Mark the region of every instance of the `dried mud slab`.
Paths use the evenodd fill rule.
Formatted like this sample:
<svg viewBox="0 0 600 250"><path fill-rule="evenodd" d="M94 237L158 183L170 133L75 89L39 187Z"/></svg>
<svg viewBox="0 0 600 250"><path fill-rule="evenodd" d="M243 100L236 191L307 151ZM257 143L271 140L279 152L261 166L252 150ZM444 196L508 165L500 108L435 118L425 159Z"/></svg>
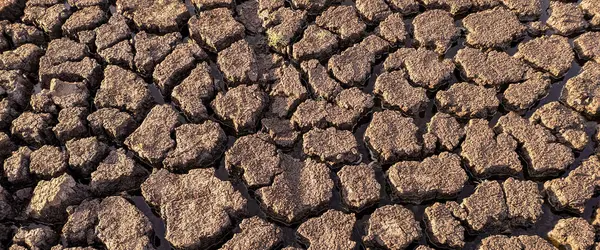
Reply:
<svg viewBox="0 0 600 250"><path fill-rule="evenodd" d="M585 19L583 11L579 8L576 3L566 3L558 1L551 1L549 11L550 15L546 23L552 28L559 34L567 36L582 31L589 25Z"/></svg>
<svg viewBox="0 0 600 250"><path fill-rule="evenodd" d="M518 51L515 55L515 57L522 59L530 63L536 67L550 73L555 77L562 77L571 67L571 65L574 60L574 53L567 38L557 35L551 35L538 38L518 44Z"/></svg>
<svg viewBox="0 0 600 250"><path fill-rule="evenodd" d="M275 70L275 83L272 84L270 93L271 104L270 102L269 112L279 117L288 117L295 108L303 101L307 98L307 91L302 83L300 73L295 67L291 65L282 66Z"/></svg>
<svg viewBox="0 0 600 250"><path fill-rule="evenodd" d="M558 249L549 242L539 236L535 235L526 235L514 236L510 237L505 235L493 235L487 237L482 240L479 249L485 250L498 249L528 249L551 250L555 250Z"/></svg>
<svg viewBox="0 0 600 250"><path fill-rule="evenodd" d="M577 37L574 41L574 48L577 53L579 58L586 60L593 60L598 63L600 63L600 32L587 32Z"/></svg>
<svg viewBox="0 0 600 250"><path fill-rule="evenodd" d="M343 163L351 163L359 161L362 157L358 151L358 144L355 137L350 131L344 130L338 130L334 128L322 129L316 128L311 130L303 135L303 150L306 155L316 157L321 161L333 165Z"/></svg>
<svg viewBox="0 0 600 250"><path fill-rule="evenodd" d="M321 97L327 100L331 100L337 96L342 90L340 83L335 80L329 76L325 67L316 60L310 60L301 63L301 67L303 71L307 76L308 82L308 87L314 97Z"/></svg>
<svg viewBox="0 0 600 250"><path fill-rule="evenodd" d="M544 201L541 193L536 182L525 180L518 180L511 177L506 180L503 184L504 191L506 200L506 204L508 208L508 216L510 219L510 223L517 225L531 225L538 221L541 217L543 212L542 209L542 205Z"/></svg>
<svg viewBox="0 0 600 250"><path fill-rule="evenodd" d="M530 121L540 124L553 131L560 141L572 148L578 150L583 150L590 140L590 139L585 130L587 120L582 115L558 102L554 101L546 104L540 107L534 112L530 118Z"/></svg>
<svg viewBox="0 0 600 250"><path fill-rule="evenodd" d="M113 196L103 199L98 209L98 224L96 228L98 238L106 245L107 249L114 250L126 248L131 249L147 249L152 248L151 237L153 231L152 226L148 218L139 210L125 198L118 196Z"/></svg>
<svg viewBox="0 0 600 250"><path fill-rule="evenodd" d="M328 30L340 36L341 41L345 43L352 43L359 39L366 29L366 25L359 17L356 9L352 6L333 6L325 10L321 15L317 17L315 23L319 26Z"/></svg>
<svg viewBox="0 0 600 250"><path fill-rule="evenodd" d="M509 110L517 112L522 112L532 107L541 99L548 94L551 83L550 76L539 73L538 72L524 82L511 84L507 87L502 96L502 105Z"/></svg>
<svg viewBox="0 0 600 250"><path fill-rule="evenodd" d="M109 146L103 142L99 141L96 137L88 137L86 138L69 140L65 145L70 158L68 160L70 168L76 173L80 175L89 176L96 168L99 163L104 159L109 152Z"/></svg>
<svg viewBox="0 0 600 250"><path fill-rule="evenodd" d="M254 217L247 219L245 219L239 224L240 232L235 234L231 240L230 240L220 248L225 250L244 249L271 249L282 243L283 239L283 232L279 227L258 217Z"/></svg>
<svg viewBox="0 0 600 250"><path fill-rule="evenodd" d="M201 124L185 124L175 128L176 147L169 152L163 161L163 165L168 169L172 171L183 171L198 167L202 167L212 163L220 157L224 151L227 141L227 137L225 133L218 123L211 121L206 121Z"/></svg>
<svg viewBox="0 0 600 250"><path fill-rule="evenodd" d="M570 148L557 142L557 138L547 129L540 125L532 123L513 112L501 117L498 121L495 128L498 132L502 132L510 135L522 145L521 148L528 163L527 171L529 175L534 177L555 176L566 169L574 160L573 153Z"/></svg>
<svg viewBox="0 0 600 250"><path fill-rule="evenodd" d="M198 123L204 120L208 117L208 112L206 106L209 100L213 98L215 94L216 88L213 77L211 75L211 70L206 61L196 65L196 66L184 80L178 85L174 87L171 96L174 102L183 112L187 119L193 122Z"/></svg>
<svg viewBox="0 0 600 250"><path fill-rule="evenodd" d="M241 85L240 86L230 89L225 93L219 92L215 98L211 103L211 106L217 116L221 119L233 125L233 127L237 133L251 132L256 130L257 124L267 104L267 95L260 89L258 85L253 85L249 86Z"/></svg>
<svg viewBox="0 0 600 250"><path fill-rule="evenodd" d="M230 84L248 83L257 81L259 76L258 73L258 58L251 46L243 39L232 44L231 46L224 50L219 52L217 59L217 63L225 78Z"/></svg>
<svg viewBox="0 0 600 250"><path fill-rule="evenodd" d="M423 47L431 48L436 52L443 55L450 47L453 41L459 36L460 32L459 28L455 26L454 20L451 13L441 10L428 10L416 16L413 21L414 31L414 36L422 48Z"/></svg>
<svg viewBox="0 0 600 250"><path fill-rule="evenodd" d="M454 215L459 209L459 204L451 201L446 203L436 203L426 208L424 213L427 231L429 237L436 245L449 247L452 248L462 248L465 244L465 229L461 224L460 220Z"/></svg>
<svg viewBox="0 0 600 250"><path fill-rule="evenodd" d="M372 120L366 130L364 137L365 142L370 149L372 153L380 162L389 164L396 162L402 159L417 157L421 154L422 145L419 139L418 128L413 119L403 116L400 112L387 110L380 112L374 113Z"/></svg>
<svg viewBox="0 0 600 250"><path fill-rule="evenodd" d="M517 15L521 21L529 21L538 19L541 15L543 10L542 9L542 0L501 0L499 1L507 7Z"/></svg>
<svg viewBox="0 0 600 250"><path fill-rule="evenodd" d="M189 74L191 70L195 68L197 61L208 59L207 55L194 41L190 40L186 42L178 44L175 48L160 64L156 65L155 69L152 75L154 81L153 82L159 89L163 95L168 96L176 85L177 85Z"/></svg>
<svg viewBox="0 0 600 250"><path fill-rule="evenodd" d="M282 164L283 172L275 176L272 185L260 188L255 192L261 202L261 205L270 216L287 224L296 223L307 216L320 211L325 208L332 198L334 185L333 180L330 179L330 170L325 164L319 163L309 158L304 161L299 160L287 155L282 155Z"/></svg>
<svg viewBox="0 0 600 250"><path fill-rule="evenodd" d="M600 27L600 5L598 2L591 0L583 0L579 3L582 10L583 10L586 15L591 16L590 24L595 28L596 28Z"/></svg>
<svg viewBox="0 0 600 250"><path fill-rule="evenodd" d="M526 33L526 27L520 23L516 15L509 10L502 7L498 7L494 9L473 13L463 19L463 24L467 31L466 42L472 46L484 48L506 48L511 41L521 38Z"/></svg>
<svg viewBox="0 0 600 250"><path fill-rule="evenodd" d="M379 22L383 20L392 13L390 8L387 3L383 0L356 0L355 4L358 11L367 21L372 22Z"/></svg>
<svg viewBox="0 0 600 250"><path fill-rule="evenodd" d="M95 171L91 174L90 189L95 195L108 195L137 189L143 182L149 174L148 171L141 166L130 156L126 154L125 150L121 149L117 150L113 150L104 158Z"/></svg>
<svg viewBox="0 0 600 250"><path fill-rule="evenodd" d="M97 108L114 108L123 111L128 111L136 117L136 120L141 120L150 109L154 102L147 85L142 78L135 73L117 66L107 66L103 73L107 76L102 82L93 102Z"/></svg>
<svg viewBox="0 0 600 250"><path fill-rule="evenodd" d="M263 26L267 28L266 33L268 40L268 45L276 51L285 54L290 54L291 46L295 37L296 37L302 32L302 28L305 26L307 15L306 11L293 9L285 7L286 8L281 8L269 14L267 18L263 22Z"/></svg>
<svg viewBox="0 0 600 250"><path fill-rule="evenodd" d="M435 99L438 109L446 113L451 114L459 118L484 118L493 115L497 110L500 103L496 95L496 91L497 90L464 82L451 85L449 89L437 93Z"/></svg>
<svg viewBox="0 0 600 250"><path fill-rule="evenodd" d="M355 248L357 244L351 238L356 220L354 214L344 214L343 212L334 210L329 210L318 217L309 219L300 225L297 232L300 236L306 239L310 244L311 248L320 249L333 249L338 248L347 249L351 249Z"/></svg>
<svg viewBox="0 0 600 250"><path fill-rule="evenodd" d="M131 1L119 0L116 4L116 11L133 20L134 23L139 30L146 30L153 33L166 33L178 31L188 19L190 15L184 3L179 1L173 0L132 1Z"/></svg>
<svg viewBox="0 0 600 250"><path fill-rule="evenodd" d="M160 164L167 155L170 150L175 147L175 141L171 138L171 134L178 125L179 125L178 114L172 106L168 105L157 105L151 110L138 128L125 139L125 145L143 159L154 165Z"/></svg>
<svg viewBox="0 0 600 250"><path fill-rule="evenodd" d="M43 180L39 181L37 185L33 191L33 195L30 202L26 208L25 212L30 218L50 223L64 222L67 218L66 208L69 206L78 204L88 196L88 194L85 186L76 182L69 174L64 174L48 181Z"/></svg>
<svg viewBox="0 0 600 250"><path fill-rule="evenodd" d="M301 134L297 131L296 131L291 120L284 119L278 118L265 118L261 120L261 124L275 144L281 147L288 148L293 146L298 139Z"/></svg>
<svg viewBox="0 0 600 250"><path fill-rule="evenodd" d="M427 134L434 136L436 140L437 147L443 150L451 151L457 147L461 142L465 135L465 130L462 124L459 123L456 118L448 114L440 112L434 115L431 119L427 125Z"/></svg>
<svg viewBox="0 0 600 250"><path fill-rule="evenodd" d="M0 56L0 70L22 70L28 72L34 72L38 69L39 61L44 52L41 48L33 44L24 44L13 50L3 52Z"/></svg>
<svg viewBox="0 0 600 250"><path fill-rule="evenodd" d="M363 85L371 72L371 66L375 61L377 56L381 55L389 49L389 43L385 40L375 35L370 35L357 44L345 50L338 54L331 57L328 62L328 67L335 78L347 86L354 86Z"/></svg>
<svg viewBox="0 0 600 250"><path fill-rule="evenodd" d="M518 155L516 151L517 147L517 141L509 135L505 133L495 134L492 128L488 126L489 121L478 119L469 120L469 122L465 129L466 133L466 137L461 147L461 156L466 160L468 168L473 175L480 178L487 178L493 176L507 175L512 176L517 175L522 172L522 167Z"/></svg>
<svg viewBox="0 0 600 250"><path fill-rule="evenodd" d="M377 33L384 39L393 44L399 44L404 43L409 36L409 32L408 32L406 27L401 13L391 13L385 20L381 21L377 29Z"/></svg>
<svg viewBox="0 0 600 250"><path fill-rule="evenodd" d="M220 51L228 47L236 41L243 38L245 29L243 25L235 20L233 16L233 12L229 9L225 8L218 8L213 10L201 11L197 17L193 17L189 20L188 24L190 31L190 36L199 44L201 44L211 51L214 52ZM218 26L220 29L213 29Z"/></svg>
<svg viewBox="0 0 600 250"><path fill-rule="evenodd" d="M376 178L374 166L362 163L358 165L345 165L337 174L340 180L340 187L342 200L346 206L358 211L370 206L378 202L380 197L381 187Z"/></svg>
<svg viewBox="0 0 600 250"><path fill-rule="evenodd" d="M194 169L185 174L173 174L164 169L153 172L141 186L143 196L148 203L160 208L161 216L166 224L166 239L176 248L205 248L217 243L233 225L232 217L238 216L245 212L247 201L239 191L235 190L230 182L218 180L213 169Z"/></svg>
<svg viewBox="0 0 600 250"><path fill-rule="evenodd" d="M86 124L85 119L88 114L87 108L81 107L75 107L73 108L69 108L63 109L59 112L58 119L58 123L53 129L57 139L64 143L70 140L75 139L81 138L88 137L88 128Z"/></svg>
<svg viewBox="0 0 600 250"><path fill-rule="evenodd" d="M45 145L40 148L36 150L31 153L30 158L29 171L33 174L41 178L46 179L50 179L56 177L63 174L67 170L68 162L68 154L64 151L58 147Z"/></svg>
<svg viewBox="0 0 600 250"><path fill-rule="evenodd" d="M51 129L52 119L52 115L45 113L40 113L24 112L18 117L12 121L11 129L11 134L31 145L41 146L49 143L53 140L54 136Z"/></svg>
<svg viewBox="0 0 600 250"><path fill-rule="evenodd" d="M586 221L582 218L566 218L558 221L552 230L548 233L548 237L551 242L558 246L570 249L590 249L594 244L594 228Z"/></svg>
<svg viewBox="0 0 600 250"><path fill-rule="evenodd" d="M272 183L274 177L282 172L281 159L280 154L275 145L268 141L264 134L256 134L244 136L235 141L232 147L228 149L225 155L225 162L227 170L233 175L240 174L249 188L259 187L268 185Z"/></svg>
<svg viewBox="0 0 600 250"><path fill-rule="evenodd" d="M120 142L124 141L126 137L134 131L137 125L133 117L126 112L122 112L117 109L111 108L101 108L87 116L87 120L93 134L102 139L108 138L106 139L116 140Z"/></svg>
<svg viewBox="0 0 600 250"><path fill-rule="evenodd" d="M475 231L500 231L506 227L505 221L508 217L508 211L502 187L497 181L482 181L476 188L474 194L464 199L461 205L462 208L468 211L467 215L465 219L471 229Z"/></svg>
<svg viewBox="0 0 600 250"><path fill-rule="evenodd" d="M399 109L403 112L410 115L416 115L425 109L429 101L429 99L426 94L426 89L418 87L413 87L408 81L404 72L399 70L400 71L386 72L379 75L376 80L373 92L381 97L382 101L387 105Z"/></svg>
<svg viewBox="0 0 600 250"><path fill-rule="evenodd" d="M582 162L580 166L579 166L569 173L566 177L551 180L544 182L544 192L547 198L549 204L559 211L564 210L581 214L584 212L587 202L592 198L599 185L596 175L597 172L600 167L600 160L597 155L593 155Z"/></svg>
<svg viewBox="0 0 600 250"><path fill-rule="evenodd" d="M422 236L420 225L416 220L412 211L400 205L387 205L376 209L366 223L365 230L367 234L363 236L363 240L367 246L387 248L388 249L404 249L414 242L418 241Z"/></svg>
<svg viewBox="0 0 600 250"><path fill-rule="evenodd" d="M485 52L477 49L469 48L465 48L458 51L455 59L462 69L464 74L467 78L472 80L479 85L495 87L499 87L509 83L514 83L522 81L526 79L529 68L526 64L504 52L493 51Z"/></svg>
<svg viewBox="0 0 600 250"><path fill-rule="evenodd" d="M580 74L568 80L562 91L561 100L568 106L586 115L594 117L598 116L600 109L600 100L597 96L597 92L600 87L598 83L600 78L600 64L593 62L587 62L581 70Z"/></svg>
<svg viewBox="0 0 600 250"><path fill-rule="evenodd" d="M396 198L406 202L420 203L426 201L434 199L446 199L455 197L463 189L464 185L469 178L461 166L461 161L460 156L445 152L428 158L420 162L414 161L405 161L394 164L387 172L387 176L391 185L391 189L392 195Z"/></svg>
<svg viewBox="0 0 600 250"><path fill-rule="evenodd" d="M18 228L12 240L13 246L22 245L26 246L31 249L48 249L57 243L59 238L57 233L49 227L45 225L29 224Z"/></svg>
<svg viewBox="0 0 600 250"><path fill-rule="evenodd" d="M32 182L32 179L29 172L30 158L32 151L27 147L19 147L19 149L11 154L11 156L5 159L3 167L3 175L9 183L17 185L22 184L26 184Z"/></svg>
<svg viewBox="0 0 600 250"><path fill-rule="evenodd" d="M338 44L338 37L334 34L327 30L320 27L316 25L309 25L304 31L302 39L297 42L293 44L293 58L300 61L305 60L313 59L326 58L330 56L337 48Z"/></svg>
<svg viewBox="0 0 600 250"><path fill-rule="evenodd" d="M422 48L417 49L411 48L402 48L388 56L384 63L384 67L386 71L406 69L408 78L417 86L429 89L436 89L443 85L453 81L453 74L455 66L451 59L440 59L439 55L433 51Z"/></svg>

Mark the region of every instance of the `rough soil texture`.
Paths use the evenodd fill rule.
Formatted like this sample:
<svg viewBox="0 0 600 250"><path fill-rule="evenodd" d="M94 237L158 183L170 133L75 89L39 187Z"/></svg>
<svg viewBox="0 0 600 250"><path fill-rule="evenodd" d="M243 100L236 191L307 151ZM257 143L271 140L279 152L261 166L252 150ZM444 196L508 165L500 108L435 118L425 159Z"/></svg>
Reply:
<svg viewBox="0 0 600 250"><path fill-rule="evenodd" d="M330 249L517 249L521 250L600 249L600 210L597 205L600 183L600 1L514 0L21 0L0 0L0 250L37 250Z"/></svg>

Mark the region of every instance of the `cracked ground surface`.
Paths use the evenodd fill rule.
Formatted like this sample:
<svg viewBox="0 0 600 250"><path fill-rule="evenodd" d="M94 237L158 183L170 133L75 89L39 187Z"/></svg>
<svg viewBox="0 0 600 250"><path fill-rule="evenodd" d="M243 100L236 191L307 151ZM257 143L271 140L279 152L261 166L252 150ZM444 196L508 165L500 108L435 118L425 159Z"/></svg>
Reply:
<svg viewBox="0 0 600 250"><path fill-rule="evenodd" d="M0 250L266 249L600 249L600 125L600 1L505 0L3 0L0 9Z"/></svg>

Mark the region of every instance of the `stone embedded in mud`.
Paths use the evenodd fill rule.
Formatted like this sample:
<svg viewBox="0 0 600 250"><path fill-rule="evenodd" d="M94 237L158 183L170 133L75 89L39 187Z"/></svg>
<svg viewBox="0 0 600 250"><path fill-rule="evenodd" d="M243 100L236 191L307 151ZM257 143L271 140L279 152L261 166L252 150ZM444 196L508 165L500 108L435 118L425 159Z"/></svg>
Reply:
<svg viewBox="0 0 600 250"><path fill-rule="evenodd" d="M536 73L524 82L511 84L505 90L502 97L502 105L509 110L517 112L522 112L532 107L537 102L547 95L551 84L550 76L540 73Z"/></svg>
<svg viewBox="0 0 600 250"><path fill-rule="evenodd" d="M356 8L352 6L333 6L325 10L321 15L317 17L315 23L319 26L329 30L339 35L342 42L347 43L352 43L359 39L366 30L366 25L359 17Z"/></svg>
<svg viewBox="0 0 600 250"><path fill-rule="evenodd" d="M199 44L204 46L213 52L218 52L228 47L236 41L242 39L244 36L244 25L236 21L233 16L233 12L226 8L218 8L213 10L201 11L197 17L192 17L188 23L190 31L190 36ZM219 29L215 29L214 27L220 27Z"/></svg>
<svg viewBox="0 0 600 250"><path fill-rule="evenodd" d="M178 113L171 105L157 105L151 110L138 128L126 138L125 143L128 147L128 148L136 153L143 159L154 165L158 165L166 157L168 153L175 145L175 141L171 138L171 134L179 124Z"/></svg>
<svg viewBox="0 0 600 250"><path fill-rule="evenodd" d="M447 203L436 203L424 209L427 232L430 238L436 245L445 246L452 248L460 248L464 247L465 241L465 229L461 224L461 223L453 214L453 209L459 205L455 202L452 201Z"/></svg>
<svg viewBox="0 0 600 250"><path fill-rule="evenodd" d="M363 237L363 240L367 246L387 248L388 249L404 249L412 243L417 241L422 237L421 228L412 211L400 205L386 205L375 210L367 222L365 229L367 235Z"/></svg>
<svg viewBox="0 0 600 250"><path fill-rule="evenodd" d="M550 36L544 36L525 42L520 43L518 46L518 51L515 55L515 57L522 59L545 71L550 73L555 77L561 77L570 69L574 60L574 53L568 40L568 38L557 35L552 35Z"/></svg>
<svg viewBox="0 0 600 250"><path fill-rule="evenodd" d="M67 170L68 162L68 154L60 148L55 146L45 145L40 148L36 150L31 153L30 158L29 171L33 174L43 179L50 179L56 177L63 174Z"/></svg>
<svg viewBox="0 0 600 250"><path fill-rule="evenodd" d="M247 201L239 191L235 190L230 182L218 179L215 175L215 169L194 169L185 174L173 174L164 169L154 171L150 176L141 186L143 196L148 203L160 208L161 216L166 224L166 238L175 248L205 248L211 246L219 241L234 224L230 216L240 216L246 211Z"/></svg>
<svg viewBox="0 0 600 250"><path fill-rule="evenodd" d="M506 228L505 220L507 219L509 215L502 187L497 181L484 181L476 187L475 193L463 200L461 206L468 211L467 215L465 219L471 229L478 232L487 231L501 231Z"/></svg>
<svg viewBox="0 0 600 250"><path fill-rule="evenodd" d="M213 78L210 74L211 70L207 63L204 62L197 65L190 73L180 84L173 88L171 95L174 103L181 109L188 120L197 123L205 120L208 116L205 104L204 103L214 97L216 87Z"/></svg>
<svg viewBox="0 0 600 250"><path fill-rule="evenodd" d="M334 182L330 178L330 170L325 164L317 162L309 158L303 161L291 157L291 156L283 154L281 158L282 173L275 176L272 185L260 188L255 192L267 214L287 224L298 222L307 216L318 212L325 208L333 197Z"/></svg>
<svg viewBox="0 0 600 250"><path fill-rule="evenodd" d="M95 171L98 165L106 156L109 152L109 146L100 141L95 137L86 137L88 138L74 139L66 142L66 148L69 155L69 165L74 172L81 175L88 176Z"/></svg>
<svg viewBox="0 0 600 250"><path fill-rule="evenodd" d="M559 247L567 249L590 249L594 244L594 238L595 236L594 229L587 221L582 218L566 218L558 221L552 230L548 234L549 240Z"/></svg>
<svg viewBox="0 0 600 250"><path fill-rule="evenodd" d="M526 31L526 27L520 23L516 15L509 10L503 7L496 7L496 8L473 13L463 19L463 24L467 31L466 41L467 43L476 47L487 48L507 48L512 40L518 39L525 35Z"/></svg>
<svg viewBox="0 0 600 250"><path fill-rule="evenodd" d="M355 137L350 131L344 130L338 130L334 128L322 129L316 128L311 130L303 135L303 150L306 155L316 157L322 161L332 165L343 163L351 163L359 161L362 157L358 151L358 144Z"/></svg>
<svg viewBox="0 0 600 250"><path fill-rule="evenodd" d="M588 61L583 67L580 74L568 80L562 91L561 100L564 104L588 116L597 117L600 112L600 99L596 93L600 88L600 64L595 62Z"/></svg>
<svg viewBox="0 0 600 250"><path fill-rule="evenodd" d="M505 133L495 134L492 128L488 126L489 121L479 119L470 120L466 128L466 137L461 147L461 156L465 158L468 168L473 175L480 178L487 178L493 176L515 176L522 172L522 166L518 155L516 151L517 147L517 141L509 135Z"/></svg>
<svg viewBox="0 0 600 250"><path fill-rule="evenodd" d="M102 139L106 139L115 140L121 142L130 134L134 131L137 125L132 116L126 112L122 112L117 109L111 108L101 108L87 116L87 120L93 134Z"/></svg>
<svg viewBox="0 0 600 250"><path fill-rule="evenodd" d="M127 111L134 115L137 120L141 120L146 114L154 103L154 101L146 84L142 78L135 73L117 66L112 66L108 65L104 71L105 77L100 86L100 88L97 92L94 101L95 106L99 109L104 108L115 108L123 111Z"/></svg>
<svg viewBox="0 0 600 250"><path fill-rule="evenodd" d="M588 25L588 23L585 19L583 11L579 8L577 3L566 3L558 1L550 1L550 7L549 11L550 15L546 23L555 30L559 34L567 36L577 32L580 32L586 29Z"/></svg>
<svg viewBox="0 0 600 250"><path fill-rule="evenodd" d="M32 219L50 223L57 223L66 221L67 217L66 208L72 205L78 204L88 196L88 194L85 186L76 182L69 174L64 174L47 181L43 180L39 181L33 192L33 195L25 211L26 214Z"/></svg>
<svg viewBox="0 0 600 250"><path fill-rule="evenodd" d="M91 180L89 185L92 192L97 195L109 195L125 191L134 190L138 188L148 175L148 171L141 166L130 156L126 154L125 150L120 149L111 151L108 155L98 166L96 170L91 175Z"/></svg>
<svg viewBox="0 0 600 250"><path fill-rule="evenodd" d="M359 211L376 203L379 202L381 189L381 185L376 178L374 166L362 163L358 165L345 165L337 174L340 180L340 189L343 203L347 206L355 210Z"/></svg>
<svg viewBox="0 0 600 250"><path fill-rule="evenodd" d="M406 69L408 78L417 86L429 89L436 89L443 85L453 81L453 74L455 66L451 59L440 59L439 55L433 51L422 48L417 49L411 48L401 48L388 56L384 63L384 67L386 71Z"/></svg>
<svg viewBox="0 0 600 250"><path fill-rule="evenodd" d="M428 10L416 16L413 21L415 39L417 40L421 47L431 48L432 49L439 54L444 54L450 47L453 41L459 36L460 32L459 28L455 26L453 17L450 13L442 10Z"/></svg>
<svg viewBox="0 0 600 250"><path fill-rule="evenodd" d="M203 167L214 162L221 156L225 149L225 145L227 142L227 136L218 123L211 121L206 121L201 124L185 124L175 128L176 147L169 152L163 161L163 165L168 169L172 171L183 171L198 167Z"/></svg>
<svg viewBox="0 0 600 250"><path fill-rule="evenodd" d="M410 115L417 115L426 108L429 99L426 94L426 89L419 87L413 87L408 81L404 72L402 71L394 71L392 72L385 72L379 75L376 80L373 92L381 97L384 103L392 107L398 108L403 112Z"/></svg>
<svg viewBox="0 0 600 250"><path fill-rule="evenodd" d="M422 146L418 138L418 128L413 119L402 116L400 112L395 111L385 110L385 111L374 113L372 120L366 130L364 137L365 142L375 156L380 162L389 164L396 162L402 159L417 157L421 154Z"/></svg>
<svg viewBox="0 0 600 250"><path fill-rule="evenodd" d="M258 85L253 85L249 86L241 85L224 92L219 92L215 98L211 103L211 106L217 116L221 119L233 125L233 127L237 133L251 132L255 131L258 122L262 114L268 103L268 97Z"/></svg>
<svg viewBox="0 0 600 250"><path fill-rule="evenodd" d="M404 161L396 163L386 172L390 183L392 195L396 198L405 202L418 203L434 199L444 199L453 198L461 192L468 178L461 165L461 160L458 155L445 152L428 158L420 162L414 161Z"/></svg>
<svg viewBox="0 0 600 250"><path fill-rule="evenodd" d="M242 220L239 226L240 232L234 234L233 238L223 245L221 249L225 250L246 249L271 249L277 246L283 242L283 231L277 226L258 217L253 217L251 218Z"/></svg>
<svg viewBox="0 0 600 250"><path fill-rule="evenodd" d="M593 60L598 63L600 63L600 32L587 32L577 37L574 41L574 48L577 53L579 58L587 60Z"/></svg>
<svg viewBox="0 0 600 250"><path fill-rule="evenodd" d="M529 67L518 59L511 56L504 52L493 51L483 52L479 49L467 48L463 48L457 52L456 59L457 63L459 64L467 78L471 79L479 85L486 86L499 87L509 83L519 82L526 79Z"/></svg>
<svg viewBox="0 0 600 250"><path fill-rule="evenodd" d="M496 95L496 90L494 89L463 82L451 85L449 89L438 92L435 99L437 108L443 112L456 116L459 118L484 118L493 115L497 110L500 103Z"/></svg>
<svg viewBox="0 0 600 250"><path fill-rule="evenodd" d="M125 198L118 196L114 196L103 199L98 208L98 223L96 227L97 236L107 248L109 250L140 249L153 249L152 243L150 238L153 231L152 226L148 218L139 210Z"/></svg>
<svg viewBox="0 0 600 250"><path fill-rule="evenodd" d="M330 210L318 217L309 219L301 224L296 232L310 243L311 248L320 249L353 249L357 244L351 239L356 221L354 214L346 214L340 211Z"/></svg>

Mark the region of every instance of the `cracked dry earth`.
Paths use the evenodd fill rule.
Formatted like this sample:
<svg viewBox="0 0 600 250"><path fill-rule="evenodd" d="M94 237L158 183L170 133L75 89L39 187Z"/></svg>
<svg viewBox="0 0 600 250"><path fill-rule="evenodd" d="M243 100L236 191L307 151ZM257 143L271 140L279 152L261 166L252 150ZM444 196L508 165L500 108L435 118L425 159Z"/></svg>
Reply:
<svg viewBox="0 0 600 250"><path fill-rule="evenodd" d="M573 249L600 249L600 158L598 124L600 117L600 0L559 1L549 0L52 0L4 0L0 2L0 214L0 249L19 250L252 249Z"/></svg>

